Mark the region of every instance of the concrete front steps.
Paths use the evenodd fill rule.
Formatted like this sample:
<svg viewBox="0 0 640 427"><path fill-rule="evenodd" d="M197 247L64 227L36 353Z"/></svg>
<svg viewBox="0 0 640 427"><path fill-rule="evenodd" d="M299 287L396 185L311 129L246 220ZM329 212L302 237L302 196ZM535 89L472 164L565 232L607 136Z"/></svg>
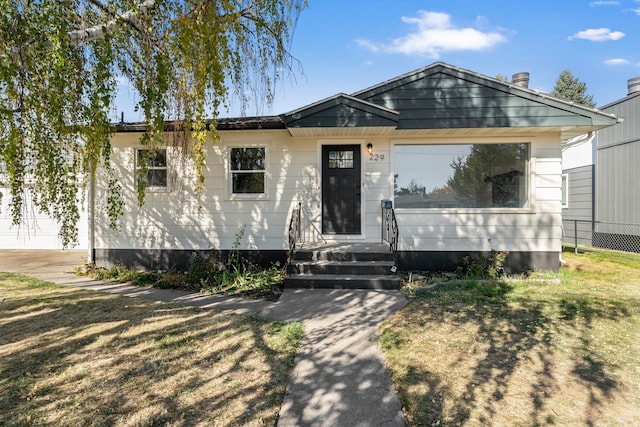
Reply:
<svg viewBox="0 0 640 427"><path fill-rule="evenodd" d="M309 289L318 288L341 289L401 289L401 278L393 273L394 265L393 255L388 246L383 244L349 243L316 245L299 248L295 251L285 279L284 286L288 288L304 288Z"/></svg>

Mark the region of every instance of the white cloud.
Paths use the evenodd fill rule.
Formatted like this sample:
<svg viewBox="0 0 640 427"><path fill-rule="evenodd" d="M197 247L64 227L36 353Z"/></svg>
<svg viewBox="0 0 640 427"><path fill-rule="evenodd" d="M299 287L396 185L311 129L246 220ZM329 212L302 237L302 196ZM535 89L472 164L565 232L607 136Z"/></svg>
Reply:
<svg viewBox="0 0 640 427"><path fill-rule="evenodd" d="M622 65L626 65L629 64L629 61L625 59L621 58L613 58L604 61L604 64L612 66Z"/></svg>
<svg viewBox="0 0 640 427"><path fill-rule="evenodd" d="M619 6L621 3L618 1L594 1L590 3L590 6L594 7L597 6Z"/></svg>
<svg viewBox="0 0 640 427"><path fill-rule="evenodd" d="M613 31L608 28L600 28L596 29L589 29L575 33L575 34L569 37L569 40L578 39L582 39L597 42L610 41L614 40L618 40L624 37L626 35L622 32L618 31Z"/></svg>
<svg viewBox="0 0 640 427"><path fill-rule="evenodd" d="M470 50L477 51L487 49L495 45L506 41L506 37L499 32L491 31L484 32L474 28L457 28L452 24L450 14L420 10L417 17L402 16L402 22L417 26L416 30L403 37L397 38L388 43L380 43L365 39L355 40L359 45L375 52L398 53L409 55L423 55L435 59L439 58L442 52ZM478 23L484 26L487 18L479 17Z"/></svg>
<svg viewBox="0 0 640 427"><path fill-rule="evenodd" d="M640 8L635 8L637 9L630 9L639 16L640 16Z"/></svg>

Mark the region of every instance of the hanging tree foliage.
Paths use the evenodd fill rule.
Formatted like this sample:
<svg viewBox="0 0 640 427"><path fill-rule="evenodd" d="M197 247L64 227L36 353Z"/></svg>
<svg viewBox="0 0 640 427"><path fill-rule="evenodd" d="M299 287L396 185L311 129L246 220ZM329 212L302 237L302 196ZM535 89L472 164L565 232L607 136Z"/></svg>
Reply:
<svg viewBox="0 0 640 427"><path fill-rule="evenodd" d="M151 147L162 143L166 124L189 140L189 154L194 164L201 191L204 181L204 144L209 132L215 133L215 126L207 127L207 115L215 116L234 92L244 104L248 102L241 89L256 90L267 103L272 101L274 83L291 69L294 61L287 50L297 16L306 4L304 0L0 0L0 181L7 194L13 222L18 225L23 219L26 191L31 191L34 205L60 223L62 244L69 247L77 240L78 198L101 164L109 192L107 202L110 219L114 225L123 211L119 185L110 168L110 138L114 130L109 118L119 77L128 79L139 95L136 108L143 113L147 129L140 142ZM144 201L143 185L139 190L139 203Z"/></svg>

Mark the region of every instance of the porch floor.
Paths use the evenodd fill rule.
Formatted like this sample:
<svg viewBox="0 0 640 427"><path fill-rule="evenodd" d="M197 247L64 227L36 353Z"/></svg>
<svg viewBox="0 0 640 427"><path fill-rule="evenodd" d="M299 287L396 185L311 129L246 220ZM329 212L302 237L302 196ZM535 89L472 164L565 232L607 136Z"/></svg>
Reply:
<svg viewBox="0 0 640 427"><path fill-rule="evenodd" d="M388 245L383 243L372 243L350 242L332 242L328 243L322 242L311 242L313 243L304 242L299 244L296 250L320 250L341 252L362 253L379 253L390 252L390 249Z"/></svg>

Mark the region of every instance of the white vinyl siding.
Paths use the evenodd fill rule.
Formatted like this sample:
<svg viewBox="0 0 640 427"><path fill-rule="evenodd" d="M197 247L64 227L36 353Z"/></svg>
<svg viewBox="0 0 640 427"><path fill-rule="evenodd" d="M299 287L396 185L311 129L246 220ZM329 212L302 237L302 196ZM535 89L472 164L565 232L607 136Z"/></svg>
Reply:
<svg viewBox="0 0 640 427"><path fill-rule="evenodd" d="M110 230L106 220L96 220L96 248L162 249L187 249L232 248L239 229L244 228L245 232L240 244L240 249L287 249L285 229L291 210L301 194L308 194L310 202L318 188L315 166L315 142L306 146L304 142L293 142L286 132L276 131L257 134L240 132L221 132L222 140L217 143L207 142L204 190L199 195L195 191L197 181L191 161L183 155L181 147L168 147L171 192L149 192L142 207L137 207L135 174L126 173L134 168L132 150L140 134L115 134L112 143L112 158L116 171L125 174L120 177L125 196L125 213L121 220L121 230ZM246 194L230 197L229 151L230 147L262 147L266 148L265 169L265 193L261 195ZM96 213L106 219L106 188L102 182L96 190ZM292 144L296 146L296 155L289 152Z"/></svg>
<svg viewBox="0 0 640 427"><path fill-rule="evenodd" d="M555 245L555 241L560 235L562 224L560 217L550 217L543 215L530 214L462 213L448 213L444 214L424 212L410 214L406 212L398 211L397 216L400 230L401 250L460 251L488 251L492 249L508 251L535 250L546 250ZM523 249L523 242L528 246Z"/></svg>
<svg viewBox="0 0 640 427"><path fill-rule="evenodd" d="M281 250L288 248L286 239L291 210L300 202L302 206L302 229L305 242L317 240L320 221L321 165L320 147L328 141L323 139L293 137L285 130L247 132L222 131L220 143L207 145L205 177L205 188L200 196L195 193L196 178L188 161L171 163L171 185L176 188L170 193L148 193L143 207L138 208L135 193L135 184L131 151L140 135L116 134L113 140L113 162L124 175L121 181L127 195L121 231L109 230L108 221L97 218L96 248L167 249L185 249L232 248L239 228L244 227L246 232L240 243L240 249ZM559 251L562 233L561 214L561 177L560 146L558 136L534 138L472 138L469 143L521 142L530 144L528 205L524 208L455 209L445 212L410 209L396 211L400 230L400 251L466 250ZM356 239L369 242L380 242L380 200L393 198L393 147L398 141L382 136L371 138L340 138L340 144L358 144L366 152L366 144L372 142L374 153L385 155L376 160L363 155L362 171L363 233ZM265 167L266 171L265 192L270 197L262 199L229 197L229 147L266 147ZM104 214L105 187L98 185L96 197L97 216ZM180 159L180 151L170 155ZM402 143L417 141L403 138Z"/></svg>

